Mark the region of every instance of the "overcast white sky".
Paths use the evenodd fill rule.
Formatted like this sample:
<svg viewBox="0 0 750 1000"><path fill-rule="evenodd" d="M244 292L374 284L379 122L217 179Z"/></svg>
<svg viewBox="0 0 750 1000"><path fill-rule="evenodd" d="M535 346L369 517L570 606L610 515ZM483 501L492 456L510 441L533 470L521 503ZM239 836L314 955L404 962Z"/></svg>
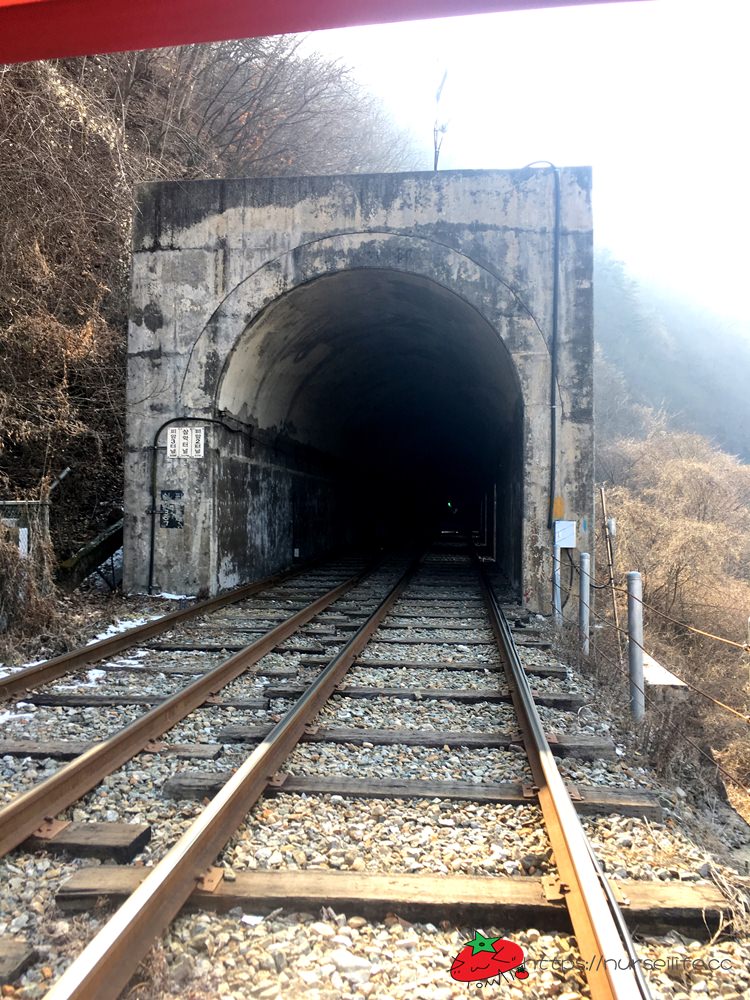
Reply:
<svg viewBox="0 0 750 1000"><path fill-rule="evenodd" d="M449 69L439 113L449 124L440 159L441 168L517 168L540 158L562 165L593 165L596 243L609 248L638 277L678 292L696 304L742 320L750 335L749 285L750 187L748 155L750 114L750 0L647 0L635 2L486 15L319 32L309 37L311 46L352 66L361 82L380 97L396 121L423 139L430 164L436 91L445 68Z"/></svg>

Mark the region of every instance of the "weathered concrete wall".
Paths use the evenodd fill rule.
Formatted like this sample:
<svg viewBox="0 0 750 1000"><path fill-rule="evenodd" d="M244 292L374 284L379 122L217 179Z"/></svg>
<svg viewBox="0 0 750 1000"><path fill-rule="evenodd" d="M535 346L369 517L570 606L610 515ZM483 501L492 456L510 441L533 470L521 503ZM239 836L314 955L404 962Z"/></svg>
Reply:
<svg viewBox="0 0 750 1000"><path fill-rule="evenodd" d="M321 467L316 471L315 464L309 457L284 453L239 434L229 434L219 429L223 442L217 450L222 457L220 473L215 477L217 548L219 563L216 573L219 584L239 583L250 566L256 577L263 577L290 563L294 557L305 560L313 558L348 540L347 508L335 475Z"/></svg>
<svg viewBox="0 0 750 1000"><path fill-rule="evenodd" d="M159 433L156 458L157 508L162 489L182 489L185 507L183 528L155 528L154 583L158 589L189 593L232 585L290 562L296 536L321 549L347 532L346 505L334 465L336 418L344 426L352 413L322 412L320 394L334 394L345 374L331 375L350 335L342 326L327 343L304 316L309 302L321 317L329 278L345 275L381 275L392 292L373 308L390 316L411 307L409 322L427 330L430 318L420 304L434 288L435 328L445 338L466 336L467 351L487 350L480 367L496 369L497 418L510 429L519 422L522 440L511 449L520 457L523 483L516 482L506 508L523 502L520 552L523 591L529 603L545 608L549 595L548 489L550 454L550 384L555 186L551 170L513 170L150 184L140 187L134 236L129 347L125 544L125 587L143 591L148 582L153 439L161 424L174 417L212 418L244 430L244 436L209 426L205 459L171 460L164 458L165 431ZM591 223L589 169L561 170L558 441L558 487L564 516L579 520L579 548L590 548L593 481ZM309 453L279 458L277 446L281 441L307 444ZM350 290L345 311L359 298ZM329 379L315 397L314 383ZM401 285L385 277L400 273Z"/></svg>

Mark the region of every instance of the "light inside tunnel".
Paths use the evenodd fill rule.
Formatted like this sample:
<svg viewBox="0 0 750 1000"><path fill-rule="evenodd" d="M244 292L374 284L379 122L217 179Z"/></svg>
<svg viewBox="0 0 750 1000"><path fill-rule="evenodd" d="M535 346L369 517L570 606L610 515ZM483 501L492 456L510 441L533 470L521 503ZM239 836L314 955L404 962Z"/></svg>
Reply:
<svg viewBox="0 0 750 1000"><path fill-rule="evenodd" d="M447 518L467 530L478 526L481 505L497 492L497 520L503 519L502 536L495 544L511 578L517 578L520 561L520 501L522 453L522 399L515 368L498 333L478 311L454 292L424 277L394 270L368 268L343 271L311 281L278 298L246 327L227 361L219 390L218 409L251 427L258 441L304 445L309 453L334 460L341 481L348 484L354 530L359 536L434 534Z"/></svg>

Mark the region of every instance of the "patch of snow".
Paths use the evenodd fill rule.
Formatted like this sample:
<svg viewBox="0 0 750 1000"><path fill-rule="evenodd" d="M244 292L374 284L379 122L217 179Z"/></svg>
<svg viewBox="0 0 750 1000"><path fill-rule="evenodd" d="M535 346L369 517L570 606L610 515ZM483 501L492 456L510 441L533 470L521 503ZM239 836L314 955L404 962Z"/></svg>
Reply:
<svg viewBox="0 0 750 1000"><path fill-rule="evenodd" d="M8 672L14 672L18 670L26 669L46 662L46 660L40 659L42 660L31 661L22 665L21 667L15 668L6 668Z"/></svg>
<svg viewBox="0 0 750 1000"><path fill-rule="evenodd" d="M118 667L125 669L132 667L135 668L141 667L138 661L140 657L133 656L123 657L121 656L116 658L116 663Z"/></svg>
<svg viewBox="0 0 750 1000"><path fill-rule="evenodd" d="M61 691L81 688L94 687L98 687L101 679L105 677L107 672L99 669L94 668L87 671L88 681L77 681L70 683L57 686L57 690Z"/></svg>
<svg viewBox="0 0 750 1000"><path fill-rule="evenodd" d="M133 628L146 624L147 622L157 620L163 617L162 615L152 615L152 616L140 618L123 620L111 624L104 632L100 633L86 643L91 645L98 641L109 638L113 636L127 631Z"/></svg>
<svg viewBox="0 0 750 1000"><path fill-rule="evenodd" d="M0 712L0 724L13 720L30 720L34 718L34 713L21 713L9 711Z"/></svg>
<svg viewBox="0 0 750 1000"><path fill-rule="evenodd" d="M194 595L179 594L175 594L167 592L162 592L153 596L160 598L172 600L178 600L193 599Z"/></svg>

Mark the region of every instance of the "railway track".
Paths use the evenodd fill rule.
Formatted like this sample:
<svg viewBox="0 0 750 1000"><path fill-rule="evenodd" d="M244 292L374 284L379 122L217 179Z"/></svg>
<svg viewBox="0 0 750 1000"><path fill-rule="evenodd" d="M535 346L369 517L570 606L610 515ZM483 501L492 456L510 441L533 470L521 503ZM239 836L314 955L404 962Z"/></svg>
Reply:
<svg viewBox="0 0 750 1000"><path fill-rule="evenodd" d="M0 742L0 757L69 761L0 810L0 848L10 859L37 850L137 859L142 863L88 866L77 860L56 884L56 905L70 912L89 909L97 898L121 905L107 921L91 920L98 931L48 992L49 999L119 996L141 960L185 904L211 912L246 907L253 913L329 909L376 921L389 913L433 923L448 920L489 930L528 927L573 928L578 950L576 986L595 999L649 997L627 927L691 926L718 919L726 904L709 886L621 883L611 888L589 845L578 816L621 815L659 817L660 803L650 794L608 785L571 788L555 762L601 761L616 756L610 740L562 726L556 734L550 727L583 705L559 664L522 664L520 653L548 646L518 608L504 615L495 593L466 551L435 551L418 563L394 559L368 571L339 563L280 582L198 618L149 636L124 659L99 660L94 688L81 690L81 674L59 672L52 684L37 667L22 695L39 713L59 713L46 723L49 738ZM91 813L107 813L108 792L138 782L155 760L171 764L141 795L148 823L90 822ZM93 746L60 737L60 712L125 711L133 720ZM421 838L395 871L388 871L388 850L369 858L359 845L373 822L387 831L391 814ZM434 853L430 836L455 838L454 808L473 809L466 848L470 861ZM321 851L318 834L330 827L330 812L346 802L359 804L361 815ZM373 758L396 751L416 765L417 774L401 775L394 756L393 776L370 776ZM357 961L334 981L353 991L364 982ZM485 771L460 781L454 773L477 754ZM525 830L515 851L508 851L508 830ZM510 766L517 780L496 780ZM177 684L165 697L164 678ZM308 813L306 830L294 817ZM305 849L305 833L318 847Z"/></svg>

